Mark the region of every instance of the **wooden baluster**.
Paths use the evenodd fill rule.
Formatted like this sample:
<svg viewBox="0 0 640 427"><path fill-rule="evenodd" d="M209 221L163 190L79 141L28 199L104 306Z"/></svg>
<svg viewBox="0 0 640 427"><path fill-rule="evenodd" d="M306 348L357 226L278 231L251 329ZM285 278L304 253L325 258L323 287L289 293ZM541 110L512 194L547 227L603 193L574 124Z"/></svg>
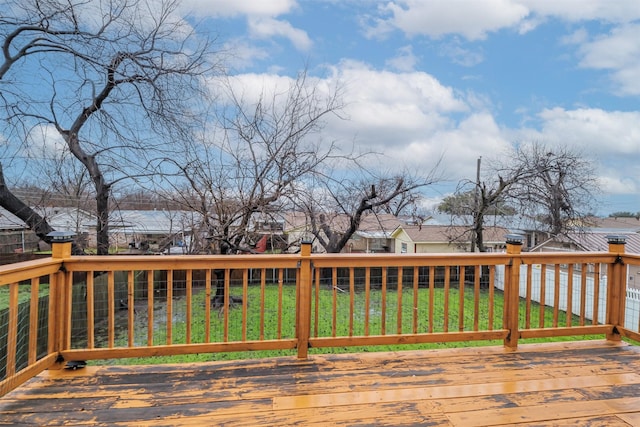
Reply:
<svg viewBox="0 0 640 427"><path fill-rule="evenodd" d="M443 311L444 309L443 322L443 332L448 332L449 322L449 314L450 280L450 266L444 266L444 306Z"/></svg>
<svg viewBox="0 0 640 427"><path fill-rule="evenodd" d="M396 333L400 335L402 332L402 309L403 275L403 267L397 267L397 292L396 290L397 298L397 322Z"/></svg>
<svg viewBox="0 0 640 427"><path fill-rule="evenodd" d="M128 296L127 303L128 319L127 323L128 329L128 346L133 348L134 344L134 335L135 331L134 322L135 318L134 316L135 312L134 289L134 271L130 270L127 275L127 286Z"/></svg>
<svg viewBox="0 0 640 427"><path fill-rule="evenodd" d="M566 316L566 327L572 327L573 307L573 285L574 263L569 263L567 271L567 293Z"/></svg>
<svg viewBox="0 0 640 427"><path fill-rule="evenodd" d="M148 270L147 273L147 345L152 347L153 343L154 321L154 293L155 293L153 276L154 278L154 270Z"/></svg>
<svg viewBox="0 0 640 427"><path fill-rule="evenodd" d="M465 278L466 270L465 266L459 266L459 279L458 283L459 293L459 299L458 322L458 329L460 332L464 331L464 304Z"/></svg>
<svg viewBox="0 0 640 427"><path fill-rule="evenodd" d="M205 320L204 343L210 343L211 327L211 292L212 270L208 268L205 272Z"/></svg>
<svg viewBox="0 0 640 427"><path fill-rule="evenodd" d="M435 266L429 266L429 302L428 313L429 311L428 332L433 334L434 326L434 311L435 301L434 303L435 295Z"/></svg>
<svg viewBox="0 0 640 427"><path fill-rule="evenodd" d="M355 287L354 268L350 266L349 271L349 329L348 336L353 336L354 322L355 300Z"/></svg>
<svg viewBox="0 0 640 427"><path fill-rule="evenodd" d="M418 302L419 296L419 269L416 265L413 270L413 307L412 314L413 312L412 321L413 319L412 331L413 335L418 333L418 321L419 323L418 314L418 309L419 305Z"/></svg>
<svg viewBox="0 0 640 427"><path fill-rule="evenodd" d="M36 362L37 354L38 330L39 306L39 289L40 283L39 278L31 278L30 301L29 328L28 364L30 365Z"/></svg>
<svg viewBox="0 0 640 427"><path fill-rule="evenodd" d="M369 336L370 318L370 300L371 286L370 288L371 274L370 267L366 267L365 270L365 308L364 306L365 312L364 336Z"/></svg>
<svg viewBox="0 0 640 427"><path fill-rule="evenodd" d="M115 339L115 293L114 272L110 270L107 274L107 291L108 321L108 348L113 348Z"/></svg>
<svg viewBox="0 0 640 427"><path fill-rule="evenodd" d="M192 341L192 295L193 289L192 285L193 279L193 270L190 269L186 271L186 312L185 317L186 325L186 332L185 343L189 345Z"/></svg>
<svg viewBox="0 0 640 427"><path fill-rule="evenodd" d="M580 317L579 326L585 326L586 322L586 306L587 284L588 264L582 262L581 267L580 302Z"/></svg>
<svg viewBox="0 0 640 427"><path fill-rule="evenodd" d="M479 307L481 295L480 294L480 283L482 268L482 266L478 265L474 267L474 318L473 331L479 331Z"/></svg>
<svg viewBox="0 0 640 427"><path fill-rule="evenodd" d="M172 337L173 303L173 270L167 270L166 296L166 344L171 346L172 342Z"/></svg>
<svg viewBox="0 0 640 427"><path fill-rule="evenodd" d="M266 278L266 268L262 268L261 271L260 294L260 319L259 336L259 340L264 340L265 318L265 300Z"/></svg>
<svg viewBox="0 0 640 427"><path fill-rule="evenodd" d="M86 290L87 312L87 348L92 350L95 346L95 317L94 313L95 307L95 298L94 275L93 271L86 272Z"/></svg>

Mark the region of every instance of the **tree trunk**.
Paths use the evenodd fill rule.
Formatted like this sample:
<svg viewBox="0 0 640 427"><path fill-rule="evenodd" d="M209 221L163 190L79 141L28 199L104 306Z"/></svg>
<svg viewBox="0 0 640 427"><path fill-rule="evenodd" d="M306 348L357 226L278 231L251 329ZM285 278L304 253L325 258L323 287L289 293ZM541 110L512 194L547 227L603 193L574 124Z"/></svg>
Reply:
<svg viewBox="0 0 640 427"><path fill-rule="evenodd" d="M4 178L2 167L0 163L0 205L5 209L26 223L26 224L41 240L48 241L47 235L54 230L48 223L46 220L18 198L7 188Z"/></svg>
<svg viewBox="0 0 640 427"><path fill-rule="evenodd" d="M484 246L483 233L483 229L484 215L482 211L477 213L476 221L474 225L474 230L476 246L479 252L485 252L486 248Z"/></svg>
<svg viewBox="0 0 640 427"><path fill-rule="evenodd" d="M55 230L50 226L46 220L13 194L7 187L4 178L2 166L0 162L0 205L5 209L20 219L43 241L49 242L48 234ZM76 255L84 254L83 250L79 248L74 241L72 244L72 253Z"/></svg>
<svg viewBox="0 0 640 427"><path fill-rule="evenodd" d="M108 220L109 212L109 187L104 185L97 188L97 194L96 198L97 204L97 230L96 234L97 244L97 255L109 255L109 218Z"/></svg>

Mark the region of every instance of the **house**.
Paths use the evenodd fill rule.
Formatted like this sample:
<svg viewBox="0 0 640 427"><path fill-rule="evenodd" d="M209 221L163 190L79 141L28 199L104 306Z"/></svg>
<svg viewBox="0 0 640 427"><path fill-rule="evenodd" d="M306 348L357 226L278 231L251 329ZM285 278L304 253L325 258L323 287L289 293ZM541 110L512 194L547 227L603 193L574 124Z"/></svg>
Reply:
<svg viewBox="0 0 640 427"><path fill-rule="evenodd" d="M347 244L343 252L356 253L384 253L395 252L395 240L391 234L401 225L405 223L396 216L389 214L371 214L362 217L359 229L355 232Z"/></svg>
<svg viewBox="0 0 640 427"><path fill-rule="evenodd" d="M603 252L608 250L608 236L612 235L623 236L625 240L625 252L633 254L640 254L640 221L635 218L592 218L584 229L564 235L552 236L530 250L534 252L575 252L580 251L585 252ZM630 287L640 289L640 266L629 266L627 271L629 279L628 283Z"/></svg>
<svg viewBox="0 0 640 427"><path fill-rule="evenodd" d="M39 238L29 228L23 221L11 213L0 207L0 254L6 254L30 252L39 250Z"/></svg>
<svg viewBox="0 0 640 427"><path fill-rule="evenodd" d="M460 226L432 225L424 224L426 225L401 225L390 235L395 241L395 253L436 253L465 252L470 251L471 245L471 235L469 227ZM505 247L505 236L510 233L506 228L498 227L485 227L484 238L485 246L489 252L502 251Z"/></svg>
<svg viewBox="0 0 640 427"><path fill-rule="evenodd" d="M96 239L97 217L92 213L76 207L37 207L33 209L43 217L54 230L65 231L69 231L75 234L75 242L79 247L83 249L96 246Z"/></svg>
<svg viewBox="0 0 640 427"><path fill-rule="evenodd" d="M192 232L199 221L195 212L176 210L163 210L122 210L112 211L110 215L110 245L118 250L126 248L133 252L151 252L181 254L190 253L190 247Z"/></svg>
<svg viewBox="0 0 640 427"><path fill-rule="evenodd" d="M390 214L365 214L361 219L360 225L344 247L342 252L349 253L371 253L394 252L394 240L391 234L399 225L404 223L403 219ZM288 212L285 217L284 225L289 244L306 240L312 240L312 250L317 254L325 251L324 247L314 238L311 232L311 224L304 212ZM325 220L333 232L342 233L349 227L349 216L342 214L326 214Z"/></svg>

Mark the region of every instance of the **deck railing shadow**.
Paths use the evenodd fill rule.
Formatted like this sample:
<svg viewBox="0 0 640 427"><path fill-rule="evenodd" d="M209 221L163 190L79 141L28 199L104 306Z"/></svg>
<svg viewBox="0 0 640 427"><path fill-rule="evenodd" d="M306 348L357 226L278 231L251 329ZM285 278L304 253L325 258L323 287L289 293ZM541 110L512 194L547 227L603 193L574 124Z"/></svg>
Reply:
<svg viewBox="0 0 640 427"><path fill-rule="evenodd" d="M52 258L0 266L0 396L44 370L64 368L71 361L238 351L288 350L305 360L311 348L501 340L508 349L516 349L520 339L600 334L612 341L627 337L640 342L638 313L627 306L628 267L639 268L640 256L624 253L624 241L612 236L608 252L522 253L520 240L507 240L506 253L416 254L311 254L310 245L304 243L299 255L159 256L71 256L70 242L54 242Z"/></svg>

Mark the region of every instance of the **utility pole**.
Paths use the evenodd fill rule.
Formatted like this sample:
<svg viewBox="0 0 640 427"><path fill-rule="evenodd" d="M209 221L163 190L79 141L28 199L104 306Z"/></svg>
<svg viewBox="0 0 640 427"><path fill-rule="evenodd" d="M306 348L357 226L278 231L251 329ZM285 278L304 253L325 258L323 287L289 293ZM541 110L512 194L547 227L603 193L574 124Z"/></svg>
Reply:
<svg viewBox="0 0 640 427"><path fill-rule="evenodd" d="M480 190L480 177L481 161L482 157L480 156L477 160L476 183L474 197L473 221L474 231L477 223L478 217ZM471 252L476 252L476 237L475 232L472 232L471 241Z"/></svg>

